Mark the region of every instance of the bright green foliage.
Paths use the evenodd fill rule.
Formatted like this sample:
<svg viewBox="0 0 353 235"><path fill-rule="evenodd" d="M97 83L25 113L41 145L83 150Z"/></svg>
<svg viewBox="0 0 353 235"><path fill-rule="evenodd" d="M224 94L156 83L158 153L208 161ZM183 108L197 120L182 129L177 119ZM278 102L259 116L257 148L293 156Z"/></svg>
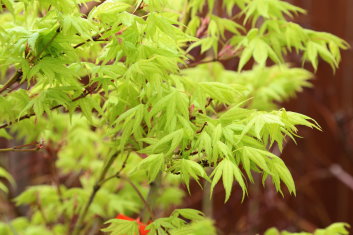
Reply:
<svg viewBox="0 0 353 235"><path fill-rule="evenodd" d="M219 180L222 175L222 177L223 182L226 193L226 195L225 202L229 199L232 187L233 187L233 183L234 179L232 178L235 178L245 193L246 191L246 186L244 181L242 177L242 174L240 170L237 165L230 160L226 159L223 159L218 165L215 169L212 174L213 178L212 185L212 190Z"/></svg>
<svg viewBox="0 0 353 235"><path fill-rule="evenodd" d="M173 213L168 217L164 218L160 218L154 221L146 228L150 230L149 234L156 235L156 234L161 235L168 235L166 234L175 235L190 234L201 235L205 234L206 235L215 234L215 229L214 229L212 221L204 217L202 213L196 210L190 209L178 209L173 211ZM186 220L192 221L187 223Z"/></svg>
<svg viewBox="0 0 353 235"><path fill-rule="evenodd" d="M345 223L335 223L324 229L317 229L315 232L311 233L304 232L298 233L293 233L285 231L283 231L281 232L274 228L268 229L265 233L264 235L348 235L349 233L347 229L348 227L349 229L349 225Z"/></svg>
<svg viewBox="0 0 353 235"><path fill-rule="evenodd" d="M289 98L310 85L311 73L301 68L291 68L284 60L286 53L301 54L303 63L309 61L316 70L320 58L336 69L341 59L340 50L347 49L348 44L336 36L303 28L287 19L305 11L284 1L276 0L223 0L223 7L230 17L221 17L212 11L218 2L214 0L111 0L103 1L85 16L80 10L89 0L18 0L0 0L6 8L0 15L0 94L0 137L23 139L24 143L43 142L58 150L56 165L58 172L74 178L80 185L75 187L65 182L31 186L15 199L18 205L30 205L30 219L19 218L0 226L5 231L20 231L24 234L83 234L96 227L101 228L102 221L109 220L105 231L115 234L135 234L138 228L136 222L111 219L118 213L146 215L148 204L155 206L151 210L167 210L172 206L179 206L184 194L179 186L182 182L190 192L190 180L196 180L200 185L208 180L213 190L218 182L222 182L226 192L225 201L229 200L235 184L241 187L244 199L249 184L253 182L253 173L272 181L277 191L283 193L284 185L291 194L296 194L295 185L290 172L281 158L269 151L275 144L282 151L283 143L298 136L298 125L321 129L313 119L301 114L279 109L278 103ZM149 226L152 234L216 234L213 223L198 211L185 209L174 211L169 218L156 218ZM225 69L220 62L235 57L239 62L230 70ZM196 63L191 55L199 51L207 57ZM241 21L230 15L237 7ZM0 176L11 180L10 176L1 168ZM250 60L256 64L252 70L243 70L251 65ZM162 189L156 194L152 182ZM6 187L0 183L0 190L7 191ZM15 84L24 84L15 90ZM77 218L76 225L69 222ZM8 73L14 76L8 80Z"/></svg>
<svg viewBox="0 0 353 235"><path fill-rule="evenodd" d="M102 231L107 232L113 235L132 235L137 234L139 233L137 221L131 221L114 219L112 220L107 221L107 223L110 223L109 227L102 229Z"/></svg>
<svg viewBox="0 0 353 235"><path fill-rule="evenodd" d="M211 220L204 217L202 213L196 210L190 209L175 209L169 217L159 218L150 223L146 228L150 232L147 234L156 235L184 235L188 234L203 235L208 235L215 234L215 230L213 224ZM138 229L138 225L136 221L129 221L118 219L114 219L106 222L110 225L102 231L108 232L115 235L130 235L137 234Z"/></svg>

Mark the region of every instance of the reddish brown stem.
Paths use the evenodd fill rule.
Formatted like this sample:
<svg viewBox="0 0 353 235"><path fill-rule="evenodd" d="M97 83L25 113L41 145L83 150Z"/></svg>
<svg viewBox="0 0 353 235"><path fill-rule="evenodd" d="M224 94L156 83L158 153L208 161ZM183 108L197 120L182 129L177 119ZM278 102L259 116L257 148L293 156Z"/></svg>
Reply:
<svg viewBox="0 0 353 235"><path fill-rule="evenodd" d="M195 133L200 134L202 132L207 125L209 123L205 122L200 130L199 130Z"/></svg>
<svg viewBox="0 0 353 235"><path fill-rule="evenodd" d="M29 113L31 114L27 114L22 116L18 119L15 121L6 123L0 126L0 129L8 127L25 119L28 119L36 115L35 113ZM79 96L72 100L72 102L76 101L85 97L89 94L90 94L89 92L85 92L83 93ZM54 110L64 106L62 104L58 104L60 105L57 105L51 108L50 110Z"/></svg>
<svg viewBox="0 0 353 235"><path fill-rule="evenodd" d="M43 148L43 145L41 144L36 143L32 143L32 144L21 145L8 148L0 149L0 152L8 152L12 151L17 152L28 152L37 151ZM29 146L35 146L32 148L24 148L22 147L27 147Z"/></svg>
<svg viewBox="0 0 353 235"><path fill-rule="evenodd" d="M23 73L22 74L22 70L17 70L11 79L10 79L6 82L2 88L0 88L0 94L7 90L9 88L21 78Z"/></svg>

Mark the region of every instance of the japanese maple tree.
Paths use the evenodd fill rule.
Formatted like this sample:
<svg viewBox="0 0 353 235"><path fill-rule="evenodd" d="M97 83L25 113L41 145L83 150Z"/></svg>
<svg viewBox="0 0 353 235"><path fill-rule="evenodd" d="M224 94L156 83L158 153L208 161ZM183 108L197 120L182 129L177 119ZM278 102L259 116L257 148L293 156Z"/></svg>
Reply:
<svg viewBox="0 0 353 235"><path fill-rule="evenodd" d="M136 234L216 234L214 222L199 211L190 208L170 210L176 206L180 208L185 194L179 184L184 184L188 190L190 181L209 182L212 191L218 182L224 185L226 203L231 197L233 188L241 188L232 193L242 193L244 199L254 174L262 175L262 181L271 181L279 193L284 194L284 189L295 195L295 184L290 172L281 158L269 150L275 145L282 151L284 141L296 140L298 126L320 129L319 125L310 117L281 108L277 105L310 85L311 73L305 69L288 66L286 54L298 54L304 63L310 63L315 70L321 60L330 64L335 71L340 61L340 50L348 48L347 42L331 34L304 28L289 19L306 11L281 0L115 0L97 1L92 9L88 0L0 0L2 11L0 19L0 136L24 141L24 145L1 149L0 152L21 151L40 151L52 157L49 150L55 149L58 179L30 186L15 199L16 205L26 205L30 208L28 216L5 220L0 225L0 234L95 234L102 230L115 235ZM314 234L348 234L344 223L338 223ZM0 176L15 184L5 168L0 168ZM227 69L221 64L225 61L232 61L232 69ZM0 183L0 189L6 194L9 184ZM74 178L77 183L72 186L64 177ZM275 228L265 234L281 234ZM223 9L221 14L214 8Z"/></svg>

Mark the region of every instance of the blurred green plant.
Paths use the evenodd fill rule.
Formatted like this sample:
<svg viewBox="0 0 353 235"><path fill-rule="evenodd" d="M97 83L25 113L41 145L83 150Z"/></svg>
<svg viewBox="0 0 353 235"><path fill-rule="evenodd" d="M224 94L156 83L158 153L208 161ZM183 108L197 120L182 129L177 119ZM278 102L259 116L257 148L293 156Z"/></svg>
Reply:
<svg viewBox="0 0 353 235"><path fill-rule="evenodd" d="M305 232L299 233L293 233L285 231L279 232L276 228L272 228L266 231L265 234L266 235L348 235L349 233L347 229L349 226L348 224L342 223L335 223L324 229L318 229L314 231L316 232L310 233Z"/></svg>

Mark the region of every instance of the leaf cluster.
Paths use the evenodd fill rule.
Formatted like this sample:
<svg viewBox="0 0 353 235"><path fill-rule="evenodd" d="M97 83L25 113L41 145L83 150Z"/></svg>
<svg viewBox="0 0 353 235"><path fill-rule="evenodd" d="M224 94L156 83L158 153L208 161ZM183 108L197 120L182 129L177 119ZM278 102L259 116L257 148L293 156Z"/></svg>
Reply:
<svg viewBox="0 0 353 235"><path fill-rule="evenodd" d="M229 200L235 184L239 185L245 198L248 185L254 181L253 174L261 174L264 183L267 179L271 180L277 191L283 194L284 185L291 194L296 194L294 180L282 157L276 155L270 150L277 147L281 152L285 142L298 137L299 126L321 129L311 117L279 108L279 103L295 95L310 84L312 73L301 68L292 68L284 60L288 53L300 54L303 62L309 61L316 70L320 58L336 69L341 59L340 50L348 48L348 43L331 34L307 29L287 19L306 11L284 1L276 0L224 0L222 7L229 15L221 16L212 12L217 3L213 0L185 0L176 2L167 0L115 0L103 1L86 14L80 12L89 0L18 0L0 0L6 9L0 15L0 98L0 136L10 139L14 137L29 142L45 142L50 150L55 150L55 166L62 177L74 178L76 185L69 181L49 182L29 187L16 199L17 205L30 205L29 219L19 218L0 228L9 231L12 225L18 232L29 226L25 234L70 233L88 232L93 226L92 221L98 224L118 213L140 213L148 206L145 199L154 192L151 185L161 177L160 187L164 190L156 199L161 204L156 206L165 210L180 203L185 193L178 187L182 182L190 191L190 180L210 182L212 190L221 180L225 189L225 201ZM212 222L197 211L179 208L168 217L155 219L149 226L152 234L216 234ZM105 231L115 234L137 233L136 222L111 220ZM233 70L225 69L219 62L236 58ZM0 176L11 181L7 172L0 167ZM200 52L199 56L208 55L199 61L192 56ZM77 216L78 225L73 225L68 221ZM254 62L256 66L248 71L250 62ZM0 189L6 192L6 187L0 183ZM238 9L238 15L230 15Z"/></svg>

